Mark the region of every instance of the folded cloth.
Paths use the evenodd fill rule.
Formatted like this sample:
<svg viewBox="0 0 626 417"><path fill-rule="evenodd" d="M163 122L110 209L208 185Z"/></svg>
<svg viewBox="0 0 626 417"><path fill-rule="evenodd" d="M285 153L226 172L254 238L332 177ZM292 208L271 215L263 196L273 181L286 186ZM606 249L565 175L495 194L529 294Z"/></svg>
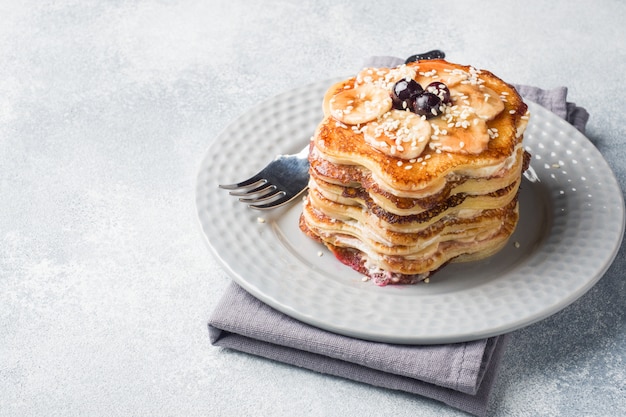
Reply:
<svg viewBox="0 0 626 417"><path fill-rule="evenodd" d="M585 128L589 118L589 114L584 108L576 106L576 104L566 100L568 91L567 87L560 87L549 90L544 90L536 87L524 85L513 84L518 92L525 99L537 103L550 110L560 117L566 120L581 132L585 134Z"/></svg>
<svg viewBox="0 0 626 417"><path fill-rule="evenodd" d="M237 350L323 373L342 377L376 386L417 394L434 399L478 416L485 414L490 393L507 336L500 336L471 342L445 345L398 345L366 341L336 334L302 323L275 310L253 297L235 283L231 283L215 309L209 321L210 342L214 345Z"/></svg>
<svg viewBox="0 0 626 417"><path fill-rule="evenodd" d="M209 321L210 342L214 345L237 350L323 373L342 377L376 386L413 393L443 402L451 406L478 416L486 415L490 395L504 350L509 338L508 334L475 341L443 345L398 345L360 340L332 333L300 322L273 309L252 296L236 284L231 283L215 309ZM583 133L589 115L585 110L566 101L567 89L563 87L551 90L543 90L535 87L519 85L517 88L521 95L553 111L573 124ZM364 66L396 66L404 61L393 57L371 57Z"/></svg>

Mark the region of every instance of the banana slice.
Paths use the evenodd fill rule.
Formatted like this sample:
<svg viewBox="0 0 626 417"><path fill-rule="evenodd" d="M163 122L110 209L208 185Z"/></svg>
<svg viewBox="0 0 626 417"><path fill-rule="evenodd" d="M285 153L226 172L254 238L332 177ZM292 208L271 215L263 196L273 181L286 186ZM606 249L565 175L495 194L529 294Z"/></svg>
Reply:
<svg viewBox="0 0 626 417"><path fill-rule="evenodd" d="M450 126L442 119L433 119L432 121L435 133L431 139L430 146L434 149L439 149L442 151L464 154L479 154L487 149L491 137L490 137L486 121L475 115L473 115L463 120L460 126Z"/></svg>
<svg viewBox="0 0 626 417"><path fill-rule="evenodd" d="M417 72L414 67L404 64L394 68L365 68L356 75L355 85L372 84L385 89L390 92L391 92L396 82L402 79L415 79Z"/></svg>
<svg viewBox="0 0 626 417"><path fill-rule="evenodd" d="M416 158L423 152L429 140L431 133L431 124L423 118L411 112L394 109L386 113L377 120L369 123L363 130L364 137L365 141L373 147L388 155L408 160Z"/></svg>
<svg viewBox="0 0 626 417"><path fill-rule="evenodd" d="M444 71L439 73L439 79L436 81L440 81L447 85L449 89L450 88L455 86L462 82L467 80L469 78L469 74L465 72L460 70L455 70L457 71L452 71L448 72Z"/></svg>
<svg viewBox="0 0 626 417"><path fill-rule="evenodd" d="M467 106L479 117L485 120L491 120L504 110L504 104L499 95L491 89L485 86L475 86L468 84L458 84L451 89L451 93L454 103L462 107Z"/></svg>
<svg viewBox="0 0 626 417"><path fill-rule="evenodd" d="M355 85L368 84L375 84L385 79L385 76L390 72L390 68L371 68L367 67L369 68L365 68L358 73L355 80Z"/></svg>
<svg viewBox="0 0 626 417"><path fill-rule="evenodd" d="M340 122L351 125L363 124L376 119L390 110L392 106L392 101L388 91L380 87L370 84L364 84L351 89L346 89L335 94L329 101L329 110L331 115Z"/></svg>

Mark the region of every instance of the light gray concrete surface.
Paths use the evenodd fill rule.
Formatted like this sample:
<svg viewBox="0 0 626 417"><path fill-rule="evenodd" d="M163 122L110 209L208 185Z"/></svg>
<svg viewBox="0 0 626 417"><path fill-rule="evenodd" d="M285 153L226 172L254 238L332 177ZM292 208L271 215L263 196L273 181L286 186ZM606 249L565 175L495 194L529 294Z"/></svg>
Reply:
<svg viewBox="0 0 626 417"><path fill-rule="evenodd" d="M195 176L206 147L222 128L256 103L288 89L325 78L354 73L368 55L405 55L436 48L443 49L450 60L488 69L508 81L545 87L569 86L569 98L590 111L588 135L609 162L624 190L626 171L624 112L626 47L626 3L619 1L544 1L350 2L338 0L268 1L95 1L63 0L54 2L0 1L0 416L461 416L465 414L426 399L330 377L210 346L205 323L229 279L208 252L196 220L194 200ZM514 333L493 395L490 416L626 416L626 378L625 263L623 246L614 265L592 290L560 313Z"/></svg>

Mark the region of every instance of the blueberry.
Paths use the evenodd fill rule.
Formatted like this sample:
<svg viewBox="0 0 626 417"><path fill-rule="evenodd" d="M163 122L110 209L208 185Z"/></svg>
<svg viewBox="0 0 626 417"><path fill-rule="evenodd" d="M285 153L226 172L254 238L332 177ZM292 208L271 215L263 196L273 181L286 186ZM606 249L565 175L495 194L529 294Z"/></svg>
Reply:
<svg viewBox="0 0 626 417"><path fill-rule="evenodd" d="M441 113L440 109L442 102L441 98L435 94L428 92L423 92L422 94L418 95L415 99L413 110L416 114L430 118L437 116Z"/></svg>
<svg viewBox="0 0 626 417"><path fill-rule="evenodd" d="M448 88L445 84L441 82L436 81L429 84L425 89L426 92L432 93L438 96L444 104L450 104L451 102L450 92Z"/></svg>
<svg viewBox="0 0 626 417"><path fill-rule="evenodd" d="M412 107L414 99L424 91L421 85L414 80L409 80L403 79L395 83L392 94L392 99L394 108L402 110L409 109Z"/></svg>

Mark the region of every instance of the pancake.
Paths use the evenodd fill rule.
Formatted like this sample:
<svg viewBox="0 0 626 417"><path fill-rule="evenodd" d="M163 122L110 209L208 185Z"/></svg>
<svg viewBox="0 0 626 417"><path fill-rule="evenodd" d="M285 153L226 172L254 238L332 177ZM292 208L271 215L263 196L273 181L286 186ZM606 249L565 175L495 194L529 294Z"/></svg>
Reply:
<svg viewBox="0 0 626 417"><path fill-rule="evenodd" d="M366 68L355 76L332 85L325 94L322 104L324 115L313 136L309 154L310 168L309 192L304 201L300 227L304 233L328 247L338 259L380 285L395 284L412 284L424 280L449 262L472 261L494 255L506 244L518 221L518 193L522 174L529 164L530 156L522 146L523 136L529 117L527 107L515 89L490 72L439 60L413 62L393 68Z"/></svg>

